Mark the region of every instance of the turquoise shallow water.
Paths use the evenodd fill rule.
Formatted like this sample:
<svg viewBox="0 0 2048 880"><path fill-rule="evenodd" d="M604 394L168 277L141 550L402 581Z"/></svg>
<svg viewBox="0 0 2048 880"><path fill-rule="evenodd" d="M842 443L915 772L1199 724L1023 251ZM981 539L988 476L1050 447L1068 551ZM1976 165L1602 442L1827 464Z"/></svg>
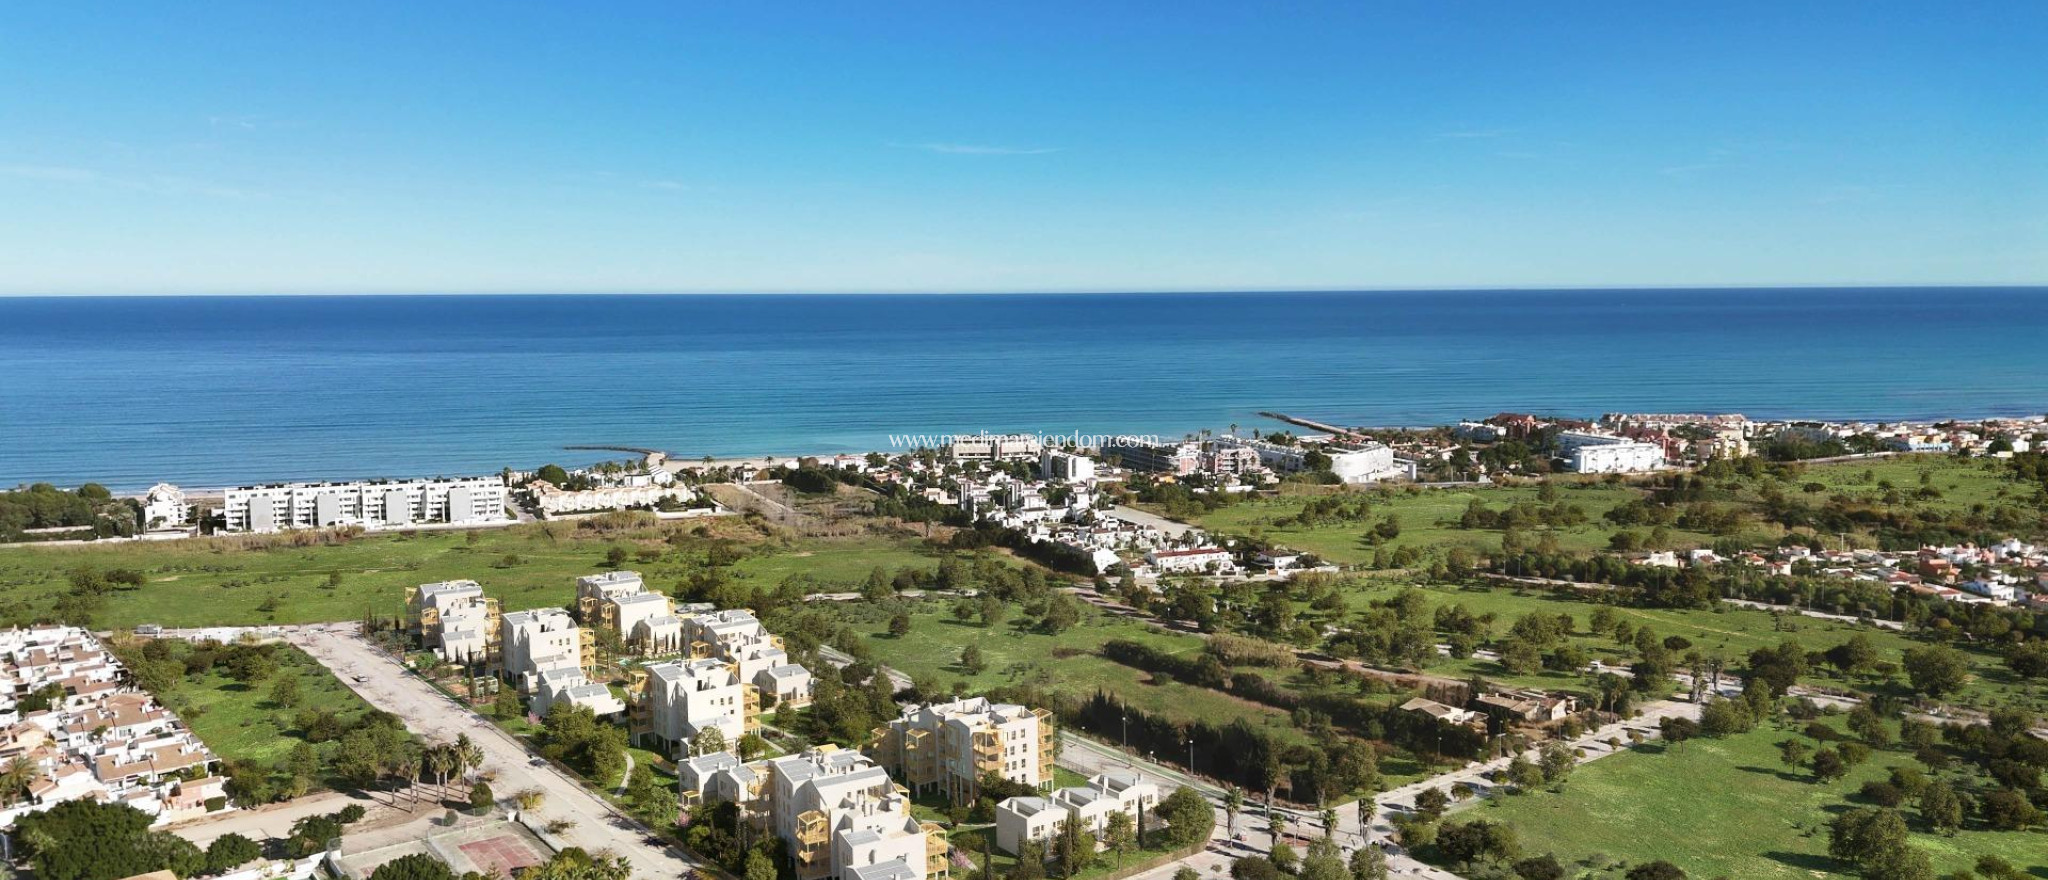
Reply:
<svg viewBox="0 0 2048 880"><path fill-rule="evenodd" d="M1273 427L1253 414L1271 409L1353 424L1429 424L1513 409L1582 416L1613 410L1740 411L1754 416L1913 417L2027 414L2048 409L2048 289L1803 289L935 296L552 296L0 298L0 483L97 481L132 490L162 478L198 487L250 481L459 473L601 457L560 451L567 444L647 445L689 456L887 449L890 434L997 431L1181 433L1230 425Z"/></svg>

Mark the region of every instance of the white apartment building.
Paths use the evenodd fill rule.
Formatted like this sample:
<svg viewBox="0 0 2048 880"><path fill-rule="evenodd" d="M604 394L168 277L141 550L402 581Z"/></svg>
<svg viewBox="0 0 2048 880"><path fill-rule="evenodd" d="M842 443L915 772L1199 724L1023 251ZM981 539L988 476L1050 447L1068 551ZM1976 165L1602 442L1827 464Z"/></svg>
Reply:
<svg viewBox="0 0 2048 880"><path fill-rule="evenodd" d="M91 633L73 626L0 630L0 766L21 765L30 778L22 797L0 809L0 827L12 826L21 816L46 810L68 800L87 798L126 804L152 816L157 825L195 818L227 807L224 778L216 774L218 759L181 721L150 694L135 688L125 670ZM55 684L65 692L48 707L25 712L20 698Z"/></svg>
<svg viewBox="0 0 2048 880"><path fill-rule="evenodd" d="M760 697L753 687L740 678L733 664L717 658L652 663L644 668L645 678L637 684L632 734L636 741L645 742L650 739L671 755L685 754L698 734L707 729L718 729L729 745L759 727Z"/></svg>
<svg viewBox="0 0 2048 880"><path fill-rule="evenodd" d="M1075 821L1086 831L1100 835L1112 813L1123 813L1135 820L1145 811L1157 806L1160 796L1159 787L1136 772L1118 771L1093 776L1086 785L1059 789L1046 796L1015 797L1007 799L996 807L996 848L1015 855L1024 841L1049 841L1062 821Z"/></svg>
<svg viewBox="0 0 2048 880"><path fill-rule="evenodd" d="M787 843L799 880L920 880L948 876L948 845L942 829L934 823L921 823L911 816L910 799L880 766L859 753L824 746L769 761L769 827Z"/></svg>
<svg viewBox="0 0 2048 880"><path fill-rule="evenodd" d="M955 437L950 449L952 460L957 461L970 461L991 462L1040 457L1042 445L1036 436L1025 434L1009 435L981 434L980 435Z"/></svg>
<svg viewBox="0 0 2048 880"><path fill-rule="evenodd" d="M743 817L752 820L766 819L768 791L766 787L771 771L768 760L744 763L731 751L719 751L687 758L677 762L679 797L679 804L686 809L705 803L732 802L740 807Z"/></svg>
<svg viewBox="0 0 2048 880"><path fill-rule="evenodd" d="M543 480L534 480L525 487L535 506L542 513L548 515L658 507L666 501L687 505L695 496L691 489L678 485L630 485L602 486L585 489L565 489Z"/></svg>
<svg viewBox="0 0 2048 880"><path fill-rule="evenodd" d="M1374 441L1347 447L1333 444L1315 446L1283 445L1261 440L1226 435L1217 442L1250 449L1256 452L1264 465L1277 471L1296 472L1306 468L1306 457L1309 452L1321 452L1331 460L1330 471L1346 484L1372 483L1389 479L1413 476L1413 464L1396 459L1392 448Z"/></svg>
<svg viewBox="0 0 2048 880"><path fill-rule="evenodd" d="M683 622L675 614L670 598L663 594L647 591L640 573L632 571L615 571L607 573L583 576L577 579L577 614L585 625L608 628L619 634L623 642L647 656L681 653L684 642Z"/></svg>
<svg viewBox="0 0 2048 880"><path fill-rule="evenodd" d="M191 517L191 508L183 491L173 484L159 483L150 488L144 496L142 522L145 530L174 529L188 524Z"/></svg>
<svg viewBox="0 0 2048 880"><path fill-rule="evenodd" d="M471 579L424 584L407 591L407 607L410 626L421 645L450 663L495 663L499 658L503 624L497 600L485 596L482 587Z"/></svg>
<svg viewBox="0 0 2048 880"><path fill-rule="evenodd" d="M1041 478L1049 482L1088 483L1096 478L1096 461L1083 455L1047 448L1041 452L1040 459Z"/></svg>
<svg viewBox="0 0 2048 880"><path fill-rule="evenodd" d="M590 681L580 667L564 667L542 671L536 676L528 708L531 714L542 717L558 702L589 709L598 719L606 719L623 714L627 708L625 702L612 692L607 685Z"/></svg>
<svg viewBox="0 0 2048 880"><path fill-rule="evenodd" d="M230 488L225 491L223 510L226 531L265 533L295 529L353 526L375 529L438 523L465 524L499 523L505 520L506 487L498 476L333 483L296 483Z"/></svg>
<svg viewBox="0 0 2048 880"><path fill-rule="evenodd" d="M917 791L943 790L954 803L970 803L979 796L981 778L989 772L1011 781L1043 788L1053 777L1052 739L1054 730L1049 711L1012 704L997 704L979 696L946 703L906 707L899 718L874 731L868 754Z"/></svg>
<svg viewBox="0 0 2048 880"><path fill-rule="evenodd" d="M503 614L501 631L502 673L505 679L516 684L522 693L532 695L539 693L542 673L566 670L581 670L594 660L594 640L589 632L579 628L571 616L561 609L549 608Z"/></svg>
<svg viewBox="0 0 2048 880"><path fill-rule="evenodd" d="M714 657L734 664L741 681L752 681L761 671L790 663L780 638L768 632L752 612L744 609L729 609L688 616L683 621L685 637L693 657Z"/></svg>
<svg viewBox="0 0 2048 880"><path fill-rule="evenodd" d="M1636 441L1612 435L1573 431L1563 431L1556 436L1556 446L1573 471L1581 473L1630 473L1656 470L1665 464L1663 449L1655 444Z"/></svg>
<svg viewBox="0 0 2048 880"><path fill-rule="evenodd" d="M1158 549L1146 553L1146 562L1161 574L1190 573L1229 574L1237 569L1232 557L1227 551L1212 547L1182 549Z"/></svg>

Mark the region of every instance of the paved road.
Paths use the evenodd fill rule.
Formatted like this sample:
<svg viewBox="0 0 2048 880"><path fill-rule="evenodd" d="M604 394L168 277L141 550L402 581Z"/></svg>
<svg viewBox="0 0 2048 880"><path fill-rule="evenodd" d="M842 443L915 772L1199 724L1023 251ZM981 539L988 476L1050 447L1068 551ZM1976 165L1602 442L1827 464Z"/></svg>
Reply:
<svg viewBox="0 0 2048 880"><path fill-rule="evenodd" d="M577 824L560 836L569 844L591 851L609 851L628 858L635 877L672 880L700 867L700 863L653 837L651 831L584 787L581 782L529 753L521 742L416 677L360 637L353 623L294 629L287 637L330 669L373 706L402 718L407 728L431 741L450 741L465 733L485 752L484 767L498 774L495 789L507 795L533 787L545 792L545 803L533 814L543 822L566 817Z"/></svg>
<svg viewBox="0 0 2048 880"><path fill-rule="evenodd" d="M1117 505L1109 512L1116 517L1143 526L1148 526L1159 530L1168 536L1177 538L1197 529L1191 525L1179 522L1147 512L1126 506Z"/></svg>
<svg viewBox="0 0 2048 880"><path fill-rule="evenodd" d="M232 833L260 841L269 838L289 837L292 826L301 818L337 812L350 804L362 805L367 812L365 823L378 822L390 808L381 801L330 791L313 794L283 803L252 809L240 809L213 815L172 826L166 829L203 848L219 837ZM403 811L393 811L393 815L403 815Z"/></svg>

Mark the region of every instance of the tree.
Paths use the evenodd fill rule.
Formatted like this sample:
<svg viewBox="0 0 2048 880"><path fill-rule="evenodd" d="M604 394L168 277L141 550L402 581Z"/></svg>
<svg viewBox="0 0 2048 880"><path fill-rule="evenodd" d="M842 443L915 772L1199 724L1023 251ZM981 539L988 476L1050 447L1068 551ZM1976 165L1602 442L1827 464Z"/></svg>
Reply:
<svg viewBox="0 0 2048 880"><path fill-rule="evenodd" d="M1816 752L1811 759L1810 768L1816 780L1822 783L1832 782L1846 774L1849 767L1837 751L1831 748L1823 748Z"/></svg>
<svg viewBox="0 0 2048 880"><path fill-rule="evenodd" d="M302 700L301 690L299 680L296 675L288 674L279 677L272 687L269 698L272 703L281 708L296 708Z"/></svg>
<svg viewBox="0 0 2048 880"><path fill-rule="evenodd" d="M426 853L411 853L397 858L378 866L370 875L370 880L455 880L455 876L447 864Z"/></svg>
<svg viewBox="0 0 2048 880"><path fill-rule="evenodd" d="M1576 765L1576 758L1570 746L1560 741L1553 741L1545 744L1541 752L1539 762L1544 782L1553 786L1562 784Z"/></svg>
<svg viewBox="0 0 2048 880"><path fill-rule="evenodd" d="M206 859L196 846L174 835L148 830L152 817L130 806L87 799L65 801L46 811L26 815L16 820L16 839L27 849L30 862L40 880L113 880L165 869L187 876L204 872Z"/></svg>
<svg viewBox="0 0 2048 880"><path fill-rule="evenodd" d="M1883 808L1866 808L1844 812L1830 823L1829 853L1832 858L1855 867L1863 876L1888 880L1932 880L1932 868L1925 854L1910 846L1907 826L1897 811Z"/></svg>
<svg viewBox="0 0 2048 880"><path fill-rule="evenodd" d="M698 756L713 754L727 750L726 738L721 730L714 726L706 726L692 741L691 748L692 754Z"/></svg>
<svg viewBox="0 0 2048 880"><path fill-rule="evenodd" d="M1434 822L1442 816L1449 804L1449 796L1440 787L1431 787L1423 790L1415 796L1415 815L1423 822Z"/></svg>
<svg viewBox="0 0 2048 880"><path fill-rule="evenodd" d="M489 812L495 805L496 801L495 796L490 786L487 782L480 780L472 785L468 797L469 802L473 810L479 815Z"/></svg>
<svg viewBox="0 0 2048 880"><path fill-rule="evenodd" d="M910 615L906 612L899 611L890 618L888 625L888 632L892 637L901 638L908 635L912 629L912 620Z"/></svg>
<svg viewBox="0 0 2048 880"><path fill-rule="evenodd" d="M1349 867L1352 880L1388 880L1389 869L1384 853L1376 845L1365 845L1354 851L1351 857Z"/></svg>
<svg viewBox="0 0 2048 880"><path fill-rule="evenodd" d="M2042 812L2029 801L2025 793L2009 788L2000 788L1984 794L1979 805L1980 812L1987 825L1994 829L2003 831L2018 830L2038 824L2042 821Z"/></svg>
<svg viewBox="0 0 2048 880"><path fill-rule="evenodd" d="M1919 810L1922 818L1932 828L1942 833L1952 835L1961 828L1966 810L1962 798L1948 783L1940 781L1927 782L1919 797Z"/></svg>
<svg viewBox="0 0 2048 880"><path fill-rule="evenodd" d="M230 833L217 838L207 847L206 856L208 873L219 874L240 866L261 856L263 851L258 843L242 835Z"/></svg>
<svg viewBox="0 0 2048 880"><path fill-rule="evenodd" d="M1782 763L1791 767L1797 767L1805 765L1812 752L1802 739L1789 738L1778 743Z"/></svg>
<svg viewBox="0 0 2048 880"><path fill-rule="evenodd" d="M1349 880L1349 872L1337 845L1329 839L1320 839L1311 843L1301 864L1298 876L1301 880Z"/></svg>
<svg viewBox="0 0 2048 880"><path fill-rule="evenodd" d="M745 880L776 880L777 871L773 861L758 848L749 852L746 859L744 873Z"/></svg>
<svg viewBox="0 0 2048 880"><path fill-rule="evenodd" d="M1565 872L1563 867L1552 854L1547 854L1515 862L1513 868L1516 875L1523 880L1564 880Z"/></svg>
<svg viewBox="0 0 2048 880"><path fill-rule="evenodd" d="M1226 814L1227 832L1234 840L1237 835L1237 820L1242 810L1244 803L1244 791L1235 785L1231 785L1226 789L1224 799L1224 809Z"/></svg>
<svg viewBox="0 0 2048 880"><path fill-rule="evenodd" d="M1625 875L1625 880L1686 880L1687 876L1684 871L1668 861L1658 860L1636 866L1628 870Z"/></svg>
<svg viewBox="0 0 2048 880"><path fill-rule="evenodd" d="M1508 781L1515 786L1517 791L1528 791L1543 785L1543 777L1541 769L1521 755L1517 755L1510 762L1505 771Z"/></svg>
<svg viewBox="0 0 2048 880"><path fill-rule="evenodd" d="M1936 645L1923 648L1909 648L1904 652L1903 664L1914 690L1932 699L1940 699L1960 689L1968 679L1968 658L1959 651L1945 646Z"/></svg>
<svg viewBox="0 0 2048 880"><path fill-rule="evenodd" d="M986 668L986 662L978 644L969 644L963 648L960 657L960 665L970 675L980 675Z"/></svg>
<svg viewBox="0 0 2048 880"><path fill-rule="evenodd" d="M1117 811L1109 814L1105 822L1103 840L1108 849L1116 855L1118 868L1122 867L1124 854L1136 847L1136 828L1131 813Z"/></svg>
<svg viewBox="0 0 2048 880"><path fill-rule="evenodd" d="M750 732L742 736L739 740L736 747L737 753L742 762L749 762L765 754L768 748L768 742L758 734Z"/></svg>
<svg viewBox="0 0 2048 880"><path fill-rule="evenodd" d="M1184 847L1209 838L1213 830L1214 818L1212 809L1204 798L1192 789L1185 787L1178 787L1155 807L1155 815L1167 824L1164 836L1170 848Z"/></svg>

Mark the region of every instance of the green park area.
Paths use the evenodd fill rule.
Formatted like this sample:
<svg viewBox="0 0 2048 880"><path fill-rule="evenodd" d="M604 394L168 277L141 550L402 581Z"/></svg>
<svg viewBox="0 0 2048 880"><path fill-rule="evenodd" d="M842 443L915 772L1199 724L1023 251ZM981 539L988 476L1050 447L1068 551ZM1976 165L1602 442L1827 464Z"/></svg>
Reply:
<svg viewBox="0 0 2048 880"><path fill-rule="evenodd" d="M271 796L292 796L305 788L345 786L344 774L335 767L344 741L371 713L371 708L324 667L297 647L282 643L248 644L189 643L177 640L115 640L114 648L135 677L170 708L222 759L239 784L256 785L255 780L267 780Z"/></svg>
<svg viewBox="0 0 2048 880"><path fill-rule="evenodd" d="M766 535L735 519L667 524L630 518L544 523L478 530L359 535L309 533L265 536L226 536L175 541L0 548L0 600L14 624L59 616L77 623L82 615L98 628L126 628L149 622L169 627L283 624L359 620L369 613L388 617L402 613L405 590L418 584L457 579L476 580L509 611L571 602L576 576L622 567L640 570L664 589L717 565L726 580L770 588L795 575L804 575L820 588L853 587L875 567L930 567L933 563L907 537L793 538ZM86 607L62 602L78 590L72 574L80 570L138 572L135 583L116 581L94 591Z"/></svg>
<svg viewBox="0 0 2048 880"><path fill-rule="evenodd" d="M1682 503L1689 516L1658 529L1649 523L1610 521L1610 511L1654 496L1645 484L1614 478L1553 477L1547 489L1529 484L1431 488L1360 489L1285 483L1277 493L1242 499L1207 510L1185 505L1175 509L1185 520L1217 534L1252 537L1349 566L1381 564L1405 547L1427 558L1459 546L1476 555L1500 550L1505 529L1495 525L1475 527L1461 521L1474 502L1496 514L1520 507L1524 514L1519 537L1529 546L1548 540L1560 551L1581 553L1608 549L1617 533L1627 531L1644 550L1713 546L1721 538L1752 546L1770 546L1792 531L1766 515L1770 507L1794 504L1816 509L1881 510L1912 519L1969 517L2025 537L2042 531L2032 491L2002 461L1937 455L1914 455L1808 465L1764 466L1707 475ZM1850 527L1856 546L1873 546L1878 536ZM1330 505L1333 498L1349 505L1333 514L1315 510L1316 504ZM1840 532L1820 535L1839 544ZM1398 528L1381 528L1390 519Z"/></svg>
<svg viewBox="0 0 2048 880"><path fill-rule="evenodd" d="M1450 814L1449 822L1483 819L1512 825L1525 856L1550 852L1575 872L1567 876L1618 876L1618 866L1665 859L1697 878L1802 878L1856 875L1854 870L1829 857L1829 822L1848 809L1871 806L1861 787L1886 780L1894 767L1920 768L1909 750L1879 749L1840 778L1822 782L1805 768L1784 765L1777 742L1803 738L1800 725L1787 721L1720 738L1694 738L1674 746L1653 742L1574 770L1558 791L1541 790L1489 799ZM1997 856L2017 866L2048 867L2048 835L2038 831L1992 831L1973 821L1952 835L1936 832L1917 819L1910 799L1902 809L1907 814L1911 845L1926 852L1938 874L1969 868L1983 855Z"/></svg>

